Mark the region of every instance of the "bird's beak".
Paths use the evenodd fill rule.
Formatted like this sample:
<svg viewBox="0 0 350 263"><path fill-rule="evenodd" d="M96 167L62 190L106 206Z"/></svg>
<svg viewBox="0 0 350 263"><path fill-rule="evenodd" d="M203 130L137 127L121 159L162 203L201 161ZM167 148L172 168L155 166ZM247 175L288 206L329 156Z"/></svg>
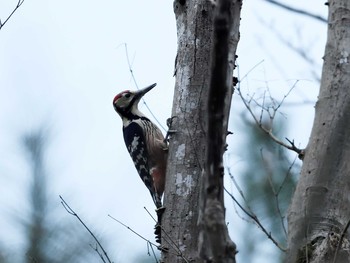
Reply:
<svg viewBox="0 0 350 263"><path fill-rule="evenodd" d="M157 85L156 83L153 84L147 87L136 92L136 94L135 94L138 99L140 99L142 97L149 91Z"/></svg>

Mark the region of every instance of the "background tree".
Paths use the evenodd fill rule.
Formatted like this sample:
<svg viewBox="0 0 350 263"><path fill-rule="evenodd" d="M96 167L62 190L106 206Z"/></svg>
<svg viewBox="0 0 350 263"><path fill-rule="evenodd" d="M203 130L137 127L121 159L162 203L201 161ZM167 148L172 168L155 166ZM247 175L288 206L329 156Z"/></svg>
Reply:
<svg viewBox="0 0 350 263"><path fill-rule="evenodd" d="M1 249L0 256L0 263L6 263L7 261L6 260L6 256L3 252L3 248L1 248L4 246L0 246L2 247L0 248Z"/></svg>
<svg viewBox="0 0 350 263"><path fill-rule="evenodd" d="M239 128L246 131L246 136L243 145L249 151L242 151L241 156L244 160L249 160L249 165L244 169L243 173L238 175L234 167L229 169L229 174L234 183L240 185L242 189L243 198L239 199L241 204L251 213L257 216L262 225L267 229L282 248L287 248L287 224L286 220L287 210L295 187L296 179L296 174L299 168L289 156L285 148L277 144L264 132L257 128L256 123L249 120L250 116L246 114L241 114L242 118L242 122ZM246 215L237 207L237 213L244 221L244 226L243 233L245 245L239 248L242 257L248 262L260 261L262 257L269 257L271 262L284 262L285 253L274 245L266 236L251 218ZM282 139L287 129L286 124L282 121L275 121L274 128L278 137ZM271 253L267 247L273 247L273 253ZM265 128L270 125L264 122Z"/></svg>
<svg viewBox="0 0 350 263"><path fill-rule="evenodd" d="M79 1L72 3L66 1L42 3L38 1L22 5L20 12L13 16L1 34L0 49L3 53L0 65L0 81L2 113L0 115L3 133L1 144L1 174L15 175L19 178L12 190L20 189L17 184L24 181L19 172L9 172L7 158L19 169L19 163L12 153L14 147L10 143L19 126L25 129L37 122L37 118L51 110L55 112L55 116L51 119L58 123L60 136L55 148L55 157L49 161L54 162L53 177L58 176L61 180L60 185L56 184L53 187L57 193L62 193L61 189L73 189L76 198L80 200L78 207L88 214L95 216L115 208L113 215L125 217L127 222L134 226L140 222L136 229L146 232L145 236L153 237L151 230L147 234L146 230L153 226L152 220L147 227L147 220L139 220L140 216L134 216L138 206L142 216L147 217L142 209L146 200L137 205L137 199L143 199L143 195L131 195L124 190L132 186L137 193L137 183L127 181L135 176L124 176L134 171L131 163L127 166L126 155L120 148L117 131L119 123L112 121L114 117L109 102L115 93L121 89L132 89L124 59L124 50L115 47L120 43L127 41L137 54L134 64L138 79L147 84L157 81L161 89L157 90L156 102L152 105L152 97L147 98L159 119L169 118L170 93L172 89L172 68L165 73L163 69L172 67L171 63L174 53L175 34L172 29L172 11L169 4L147 2L137 10L124 1L115 2L103 1L98 4L91 2L85 2L83 11ZM261 1L246 1L244 6L245 12L242 22L255 21L242 31L242 39L247 39L248 34L259 34L269 44L265 53L257 55L261 41L248 41L240 47L246 47L249 52L240 52L240 66L244 73L262 59L269 60L269 51L281 58L279 66L289 73L283 79L296 78L309 78L302 74L306 71L291 63L294 57L276 51L274 45L276 40L263 30L256 29L256 20L249 17L274 12L273 8L260 12ZM126 26L118 27L128 21L131 13L135 17L142 17L146 12L147 8L164 10L156 16L147 16L142 24L129 21ZM122 251L128 251L129 246L136 250L137 240L130 238L130 233L126 231L125 242L114 241ZM2 198L1 209L4 203L16 206L20 200L27 200L22 195L10 198ZM129 211L123 210L125 195L133 205ZM284 23L288 19L283 13L283 19L278 20L278 14L265 18ZM294 40L298 43L310 40L309 36L301 35ZM301 125L299 117L297 130L306 133L308 129ZM6 17L11 9L6 10L1 3L2 18ZM10 180L5 176L0 176L5 189ZM98 225L105 225L103 216L95 220ZM270 63L265 69L268 75L273 68ZM158 40L159 32L169 35ZM306 85L300 85L300 89L308 93ZM91 198L91 188L99 194ZM282 77L273 73L269 79ZM3 228L1 233L10 232L12 238L12 232ZM323 5L314 3L312 9ZM122 189L116 190L119 185L127 186ZM323 43L323 39L313 40L318 43ZM95 93L97 87L104 87L103 92L99 89ZM247 6L255 6L255 10L248 9ZM294 73L300 69L302 76ZM313 47L308 54L315 54ZM142 244L140 249L145 250L146 246ZM310 2L304 2L303 7L307 6ZM235 117L238 110L234 105ZM99 37L91 38L92 33ZM147 37L141 33L147 31ZM147 38L155 41L143 41ZM147 54L139 50L148 50ZM78 12L80 19L75 19ZM119 16L114 15L121 10ZM250 64L244 68L242 64ZM106 4L111 8L105 9ZM49 94L44 91L47 87ZM32 114L28 115L28 108ZM309 24L305 23L303 29ZM157 109L158 104L162 110ZM100 208L105 206L109 209Z"/></svg>
<svg viewBox="0 0 350 263"><path fill-rule="evenodd" d="M48 130L42 128L33 132L29 132L22 137L22 144L30 165L31 184L29 188L28 203L28 217L19 219L23 222L25 230L24 240L25 238L27 247L23 256L24 262L50 262L54 263L69 262L91 262L97 260L98 256L90 246L89 244L94 244L88 235L83 232L80 226L63 219L68 217L62 216L62 213L57 213L58 208L63 209L59 206L59 202L54 202L59 197L53 196L50 192L50 183L46 165L47 159L48 135ZM19 260L8 256L4 262L13 262ZM14 254L19 254L20 249Z"/></svg>
<svg viewBox="0 0 350 263"><path fill-rule="evenodd" d="M349 246L349 237L348 226L350 211L349 195L350 189L350 168L349 164L350 154L350 145L348 141L350 134L350 98L349 94L350 78L349 58L350 42L350 2L345 0L332 0L326 3L329 7L328 26L328 36L326 45L320 90L315 109L315 118L309 142L307 147L299 181L290 208L288 218L289 234L288 238L289 250L288 256L289 262L346 262L350 261Z"/></svg>

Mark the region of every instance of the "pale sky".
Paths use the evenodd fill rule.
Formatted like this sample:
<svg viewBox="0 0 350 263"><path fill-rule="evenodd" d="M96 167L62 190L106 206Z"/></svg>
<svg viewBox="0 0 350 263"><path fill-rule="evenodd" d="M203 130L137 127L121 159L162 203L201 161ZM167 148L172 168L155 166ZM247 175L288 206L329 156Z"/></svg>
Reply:
<svg viewBox="0 0 350 263"><path fill-rule="evenodd" d="M120 117L113 111L112 102L115 95L125 89L136 89L129 71L124 44L126 43L133 71L140 88L155 82L159 84L144 97L152 111L164 125L171 112L174 86L173 69L177 46L175 18L172 1L118 1L106 0L98 1L62 1L26 0L0 32L0 184L3 188L0 192L0 240L6 239L5 245L14 251L21 245L21 231L11 217L14 213L25 218L26 197L29 180L28 164L19 141L19 136L46 124L51 134L47 162L52 198L59 203L59 193L91 225L108 239L109 254L115 262L132 262L134 254L147 253L145 242L109 218L109 213L147 238L153 241L153 229L154 223L143 208L154 209L151 197L140 179L126 150L122 135ZM319 86L310 72L310 66L278 40L272 28L295 45L303 49L321 65L326 36L326 25L301 16L292 14L259 0L244 1L241 24L241 40L237 51L240 77L252 70L240 86L247 92L258 94L268 84L275 97L281 99L298 79L297 87L286 102L297 103L306 100L316 101ZM282 108L290 128L286 137L293 138L303 147L307 143L313 119L313 103L302 106ZM240 138L245 132L237 130L239 118L243 105L235 94L233 99L230 129L235 133L229 140L229 152L238 155ZM326 17L327 9L321 1L284 1ZM0 0L0 17L3 21L17 4L16 0ZM240 221L232 209L228 209L227 218L231 226ZM57 212L66 220L75 220L62 209ZM139 109L149 116L147 109L141 104ZM231 236L240 246L239 236ZM314 69L320 74L320 66ZM240 162L240 167L247 164Z"/></svg>

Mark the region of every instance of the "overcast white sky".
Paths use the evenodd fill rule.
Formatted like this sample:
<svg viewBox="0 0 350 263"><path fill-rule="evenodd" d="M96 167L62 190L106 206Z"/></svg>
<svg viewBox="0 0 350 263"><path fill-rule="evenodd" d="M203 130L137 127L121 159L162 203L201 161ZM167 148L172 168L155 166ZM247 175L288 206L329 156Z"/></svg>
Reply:
<svg viewBox="0 0 350 263"><path fill-rule="evenodd" d="M19 138L24 133L35 130L42 125L48 126L50 131L50 142L47 162L52 198L59 203L58 194L62 195L87 222L108 238L111 257L117 262L132 262L133 254L146 253L146 243L107 217L108 213L129 225L142 235L152 240L154 223L144 210L144 205L153 212L153 204L148 192L142 183L125 148L121 130L121 121L113 109L112 100L117 93L126 89L135 89L128 67L124 46L126 42L135 76L140 87L156 82L158 86L146 95L146 102L160 121L164 123L171 113L174 86L173 69L177 43L175 20L172 1L111 1L26 0L0 32L0 186L0 237L8 248L15 250L20 243L21 230L11 218L14 213L25 216L27 188L30 181L27 162ZM272 28L295 45L302 48L321 65L326 36L326 25L285 11L259 0L243 2L241 27L241 39L237 53L240 75L244 75L263 60L248 76L242 84L242 88L258 93L267 83L276 98L282 98L296 80L300 80L295 90L288 99L288 103L306 100L316 100L318 85L310 72L310 66L278 40ZM293 138L304 147L307 142L313 118L313 104L307 104L301 107L283 107L290 129L286 137ZM237 156L244 131L237 130L239 114L233 113L242 110L242 104L235 95L230 126L235 135L231 136L229 152ZM326 17L327 9L322 1L284 1ZM0 0L0 17L3 21L17 4L17 0ZM227 220L234 223L240 220L229 208ZM68 220L75 220L62 209L62 216ZM149 115L145 107L141 105L140 109ZM320 74L320 66L314 69ZM233 236L234 241L238 241L239 237Z"/></svg>

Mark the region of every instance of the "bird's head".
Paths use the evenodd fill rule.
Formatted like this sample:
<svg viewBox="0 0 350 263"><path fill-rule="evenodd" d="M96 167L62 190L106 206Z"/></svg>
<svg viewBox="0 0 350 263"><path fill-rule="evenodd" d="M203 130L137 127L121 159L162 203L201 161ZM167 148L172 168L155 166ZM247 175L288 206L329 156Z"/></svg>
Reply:
<svg viewBox="0 0 350 263"><path fill-rule="evenodd" d="M138 104L141 98L149 91L156 86L156 83L153 84L143 89L136 91L131 91L127 90L117 94L113 100L113 106L116 112L122 117L128 117L134 115L138 115L136 116L142 115L138 110Z"/></svg>

